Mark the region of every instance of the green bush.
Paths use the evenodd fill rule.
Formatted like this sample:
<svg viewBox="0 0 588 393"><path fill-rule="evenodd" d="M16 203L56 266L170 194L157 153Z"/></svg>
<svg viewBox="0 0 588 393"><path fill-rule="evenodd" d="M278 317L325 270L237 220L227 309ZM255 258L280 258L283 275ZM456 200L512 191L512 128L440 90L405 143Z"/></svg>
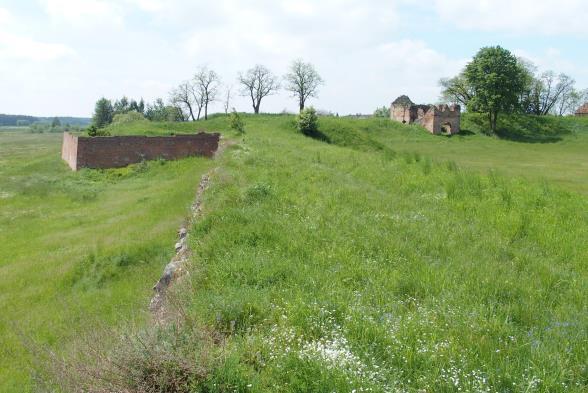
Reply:
<svg viewBox="0 0 588 393"><path fill-rule="evenodd" d="M92 125L88 127L86 131L87 131L88 136L92 137L105 136L110 136L110 133L107 131L103 129L99 128L95 125Z"/></svg>
<svg viewBox="0 0 588 393"><path fill-rule="evenodd" d="M144 115L138 112L134 111L124 113L116 114L113 119L113 123L116 124L124 124L131 123L135 121L145 120L145 119Z"/></svg>
<svg viewBox="0 0 588 393"><path fill-rule="evenodd" d="M308 136L313 136L317 134L318 130L318 117L316 111L313 107L308 107L303 110L298 117L297 127L300 132Z"/></svg>
<svg viewBox="0 0 588 393"><path fill-rule="evenodd" d="M229 116L229 120L230 128L242 134L243 133L245 132L245 126L244 122L238 112L233 108L233 109Z"/></svg>

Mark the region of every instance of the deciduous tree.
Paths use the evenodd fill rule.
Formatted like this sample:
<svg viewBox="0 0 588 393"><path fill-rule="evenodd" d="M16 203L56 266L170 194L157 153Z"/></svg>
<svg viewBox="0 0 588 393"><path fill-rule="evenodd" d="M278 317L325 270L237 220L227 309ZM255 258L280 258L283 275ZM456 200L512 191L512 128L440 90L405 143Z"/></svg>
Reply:
<svg viewBox="0 0 588 393"><path fill-rule="evenodd" d="M511 52L499 46L482 48L465 68L464 75L467 82L471 87L474 94L468 103L468 109L473 111L487 113L492 132L496 131L498 115L502 112L513 112L518 106L520 97L524 89L524 77L523 70L516 58Z"/></svg>
<svg viewBox="0 0 588 393"><path fill-rule="evenodd" d="M259 114L261 102L263 98L276 92L279 88L279 83L277 79L269 69L262 65L257 65L243 73L240 74L238 79L242 87L242 95L251 97L253 109L255 114Z"/></svg>
<svg viewBox="0 0 588 393"><path fill-rule="evenodd" d="M210 104L216 100L221 84L220 76L213 70L208 69L206 66L201 66L193 78L194 86L195 100L200 103L199 108L204 108L204 117L206 121L208 118L208 108ZM199 120L200 115L198 117Z"/></svg>
<svg viewBox="0 0 588 393"><path fill-rule="evenodd" d="M181 109L182 111L187 113L186 117L189 119L196 120L194 113L193 107L197 105L200 113L201 104L196 99L196 95L194 89L194 87L190 81L184 81L177 87L171 91L170 96L170 100L173 105Z"/></svg>
<svg viewBox="0 0 588 393"><path fill-rule="evenodd" d="M284 77L286 84L285 89L293 94L294 97L298 98L300 112L304 110L306 102L309 97L317 97L319 87L324 84L323 80L315 69L313 65L305 62L299 59L293 62L290 67L290 72L285 75Z"/></svg>

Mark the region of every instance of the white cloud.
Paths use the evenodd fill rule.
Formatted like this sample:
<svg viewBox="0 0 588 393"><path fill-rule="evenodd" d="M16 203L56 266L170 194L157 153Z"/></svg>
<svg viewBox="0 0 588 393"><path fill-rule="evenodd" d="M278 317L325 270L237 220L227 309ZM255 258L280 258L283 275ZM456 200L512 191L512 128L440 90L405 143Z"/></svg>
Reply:
<svg viewBox="0 0 588 393"><path fill-rule="evenodd" d="M588 8L585 0L480 0L476 1L466 0L435 0L436 10L444 21L469 30L480 30L494 32L500 31L532 35L543 34L588 34Z"/></svg>
<svg viewBox="0 0 588 393"><path fill-rule="evenodd" d="M31 38L3 32L0 31L0 59L11 59L35 61L49 61L58 59L62 57L74 54L74 50L65 45L53 43L49 43L37 41Z"/></svg>
<svg viewBox="0 0 588 393"><path fill-rule="evenodd" d="M0 7L0 57L11 61L0 61L0 84L19 90L19 94L0 98L0 107L18 112L21 107L33 109L37 100L37 113L47 113L49 100L53 111L82 115L89 115L96 99L103 95L114 98L126 95L151 100L159 96L165 98L170 88L193 74L199 64L205 64L218 72L226 84L236 86L236 74L260 62L279 76L283 75L292 59L301 58L314 64L326 81L313 105L341 113L371 112L375 107L387 104L400 94L408 94L416 102L434 102L439 95L438 78L456 75L473 53L456 44L464 32L457 28L506 33L524 33L536 38L539 33L575 33L588 30L581 22L588 18L579 1L561 0L554 7L555 1L503 0L486 1L444 0L420 1L414 0L215 0L211 2L188 0L35 0L38 9L31 13L28 6ZM566 52L567 46L547 38L552 48L528 57L540 66L568 73L579 80L588 80L587 71L580 66L586 54ZM286 107L294 111L297 103L284 90L264 101L262 110L279 111ZM236 97L233 104L242 111L251 108L247 98ZM518 36L517 46L526 47Z"/></svg>
<svg viewBox="0 0 588 393"><path fill-rule="evenodd" d="M0 8L0 59L5 60L20 60L41 62L54 60L74 53L73 49L63 44L39 41L28 35L17 31L21 23L17 18L4 8Z"/></svg>
<svg viewBox="0 0 588 393"><path fill-rule="evenodd" d="M0 8L0 26L6 25L7 24L11 22L13 17L12 16L10 12L6 9L2 8Z"/></svg>
<svg viewBox="0 0 588 393"><path fill-rule="evenodd" d="M59 22L64 22L70 25L77 27L113 26L122 26L124 19L124 10L120 2L105 0L41 0L41 3L49 16L53 19Z"/></svg>

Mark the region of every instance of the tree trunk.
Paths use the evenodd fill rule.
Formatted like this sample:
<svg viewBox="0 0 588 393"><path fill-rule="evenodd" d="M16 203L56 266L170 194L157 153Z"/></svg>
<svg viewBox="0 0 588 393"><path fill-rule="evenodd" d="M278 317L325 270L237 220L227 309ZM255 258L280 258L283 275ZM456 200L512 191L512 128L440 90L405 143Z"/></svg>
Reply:
<svg viewBox="0 0 588 393"><path fill-rule="evenodd" d="M208 104L205 104L205 120L209 119L208 118Z"/></svg>
<svg viewBox="0 0 588 393"><path fill-rule="evenodd" d="M255 114L259 114L260 110L260 101L258 101L257 104L254 105L254 112Z"/></svg>
<svg viewBox="0 0 588 393"><path fill-rule="evenodd" d="M305 106L305 104L304 100L301 99L299 103L300 112L302 112L304 110Z"/></svg>
<svg viewBox="0 0 588 393"><path fill-rule="evenodd" d="M497 128L497 124L498 112L492 112L492 111L489 113L489 117L491 130L493 134L495 133Z"/></svg>
<svg viewBox="0 0 588 393"><path fill-rule="evenodd" d="M192 107L189 103L188 105L189 111L190 117L191 115L193 122L195 119L193 112Z"/></svg>
<svg viewBox="0 0 588 393"><path fill-rule="evenodd" d="M198 110L198 115L196 120L200 120L201 113L202 109L200 106Z"/></svg>

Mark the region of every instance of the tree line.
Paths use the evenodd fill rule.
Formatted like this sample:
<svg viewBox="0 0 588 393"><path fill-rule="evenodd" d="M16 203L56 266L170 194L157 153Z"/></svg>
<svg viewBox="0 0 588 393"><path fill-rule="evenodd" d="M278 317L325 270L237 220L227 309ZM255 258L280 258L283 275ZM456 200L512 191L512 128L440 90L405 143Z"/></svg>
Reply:
<svg viewBox="0 0 588 393"><path fill-rule="evenodd" d="M445 101L463 105L468 111L486 113L492 132L496 131L498 115L504 113L522 113L542 116L550 114L555 115L563 115L573 113L584 101L588 100L588 90L581 91L576 89L574 79L563 73L557 74L551 70L538 74L536 66L529 61L515 56L509 51L499 46L482 48L458 75L452 78L445 78L440 80L440 84L443 89L441 98Z"/></svg>
<svg viewBox="0 0 588 393"><path fill-rule="evenodd" d="M214 102L222 101L225 114L229 112L233 95L233 85L224 86L220 75L214 70L206 66L200 66L191 78L182 82L170 91L168 103L159 98L149 105L142 100L138 101L124 97L113 102L107 98L102 98L96 102L93 119L93 126L98 129L102 128L114 122L122 122L139 118L144 118L154 121L197 121L202 119L207 120L209 115L209 107ZM296 99L300 111L304 110L307 100L312 97L318 97L319 87L325 83L312 64L299 59L292 62L287 73L281 79L264 65L258 64L249 69L239 73L236 79L240 87L239 94L250 99L254 114L260 114L262 101L267 97L278 93L282 87Z"/></svg>

